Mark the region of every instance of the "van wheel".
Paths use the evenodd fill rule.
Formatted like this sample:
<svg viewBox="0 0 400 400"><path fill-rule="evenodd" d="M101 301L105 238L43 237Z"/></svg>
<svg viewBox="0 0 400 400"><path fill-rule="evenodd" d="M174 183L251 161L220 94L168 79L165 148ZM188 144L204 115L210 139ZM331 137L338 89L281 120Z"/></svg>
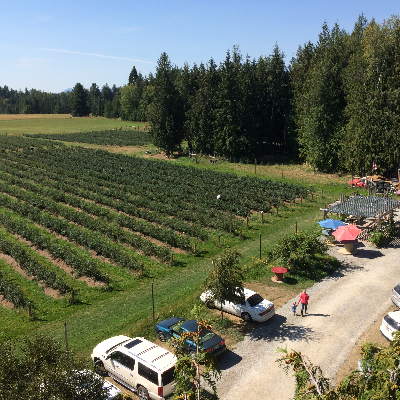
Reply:
<svg viewBox="0 0 400 400"><path fill-rule="evenodd" d="M140 400L149 400L149 395L147 389L142 386L138 386L137 389L137 396L138 396Z"/></svg>
<svg viewBox="0 0 400 400"><path fill-rule="evenodd" d="M107 371L104 366L103 362L101 360L97 360L94 365L95 371L98 374L102 376L107 376Z"/></svg>
<svg viewBox="0 0 400 400"><path fill-rule="evenodd" d="M164 333L160 331L158 331L158 337L161 342L165 342L166 341L166 337Z"/></svg>
<svg viewBox="0 0 400 400"><path fill-rule="evenodd" d="M251 322L252 320L252 318L249 313L245 312L244 312L241 314L241 318L246 322Z"/></svg>
<svg viewBox="0 0 400 400"><path fill-rule="evenodd" d="M214 307L213 302L209 301L206 301L205 305L206 303L206 305L209 309L213 309Z"/></svg>

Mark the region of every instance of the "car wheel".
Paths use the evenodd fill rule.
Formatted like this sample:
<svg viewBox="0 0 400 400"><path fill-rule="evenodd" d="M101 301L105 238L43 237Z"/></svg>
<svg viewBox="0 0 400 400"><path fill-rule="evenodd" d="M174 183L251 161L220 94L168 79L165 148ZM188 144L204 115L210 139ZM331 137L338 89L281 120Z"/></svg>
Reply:
<svg viewBox="0 0 400 400"><path fill-rule="evenodd" d="M244 312L241 314L241 318L246 322L251 322L252 320L252 318L250 314L246 312Z"/></svg>
<svg viewBox="0 0 400 400"><path fill-rule="evenodd" d="M138 386L137 389L137 396L138 396L140 400L149 400L149 395L147 389L142 386Z"/></svg>
<svg viewBox="0 0 400 400"><path fill-rule="evenodd" d="M106 370L104 365L102 361L101 360L97 360L94 365L96 373L102 376L107 376L107 370Z"/></svg>
<svg viewBox="0 0 400 400"><path fill-rule="evenodd" d="M163 332L159 331L158 332L158 337L161 342L166 342L167 339L166 338L165 334Z"/></svg>
<svg viewBox="0 0 400 400"><path fill-rule="evenodd" d="M206 301L206 303L205 303L208 308L210 309L214 308L214 306L212 302L210 301Z"/></svg>

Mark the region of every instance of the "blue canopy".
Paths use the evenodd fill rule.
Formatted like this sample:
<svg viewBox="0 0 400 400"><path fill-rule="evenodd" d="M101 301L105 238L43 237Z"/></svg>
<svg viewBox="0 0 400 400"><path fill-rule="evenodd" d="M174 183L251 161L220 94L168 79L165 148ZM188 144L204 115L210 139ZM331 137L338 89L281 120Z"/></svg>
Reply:
<svg viewBox="0 0 400 400"><path fill-rule="evenodd" d="M318 224L323 228L325 228L335 230L340 226L342 226L346 225L345 223L339 220L331 219L325 219L327 220L319 221Z"/></svg>

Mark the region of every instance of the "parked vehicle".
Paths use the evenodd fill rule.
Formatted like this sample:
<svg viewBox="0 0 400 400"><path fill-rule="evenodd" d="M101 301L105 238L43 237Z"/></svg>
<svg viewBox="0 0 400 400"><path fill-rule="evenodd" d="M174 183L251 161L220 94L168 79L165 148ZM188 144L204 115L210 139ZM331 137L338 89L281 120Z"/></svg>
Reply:
<svg viewBox="0 0 400 400"><path fill-rule="evenodd" d="M241 317L244 321L249 322L253 321L262 322L271 318L275 313L274 304L270 301L265 299L257 293L249 289L244 288L242 295L242 301L237 303L226 301L221 302L214 298L210 291L203 292L199 298L210 308L214 307L222 310L228 313Z"/></svg>
<svg viewBox="0 0 400 400"><path fill-rule="evenodd" d="M400 330L400 310L396 311L390 312L383 318L382 323L380 329L381 332L387 339L392 341L394 333Z"/></svg>
<svg viewBox="0 0 400 400"><path fill-rule="evenodd" d="M137 394L140 400L156 399L161 400L166 398L173 394L174 386L174 373L176 358L174 354L143 338L139 337L133 339L126 336L121 335L107 339L100 343L95 347L91 356L97 373L102 376L108 375Z"/></svg>
<svg viewBox="0 0 400 400"><path fill-rule="evenodd" d="M197 332L198 328L198 324L196 320L189 320L187 321L182 318L177 317L173 317L160 322L155 326L155 330L159 338L163 342L174 337L178 338L183 334L190 332ZM227 350L226 349L225 341L222 337L207 329L203 328L199 334L199 346L201 351L207 351L216 356L220 355ZM192 340L189 339L185 341L185 347L189 352L194 353L196 352L196 343Z"/></svg>
<svg viewBox="0 0 400 400"><path fill-rule="evenodd" d="M400 309L400 283L392 289L391 299L396 306Z"/></svg>

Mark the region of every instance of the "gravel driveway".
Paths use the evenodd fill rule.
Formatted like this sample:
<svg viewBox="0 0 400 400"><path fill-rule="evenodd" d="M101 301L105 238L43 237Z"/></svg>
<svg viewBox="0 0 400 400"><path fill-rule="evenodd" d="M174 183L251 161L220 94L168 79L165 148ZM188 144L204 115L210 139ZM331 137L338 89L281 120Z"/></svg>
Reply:
<svg viewBox="0 0 400 400"><path fill-rule="evenodd" d="M223 374L218 384L218 393L221 400L267 400L287 400L294 397L295 380L290 372L287 376L275 361L280 355L275 353L278 346L299 351L308 356L313 363L320 366L333 385L335 375L360 336L377 320L381 318L391 304L390 296L392 288L400 281L400 251L394 248L382 249L375 249L367 243L358 243L357 248L358 254L345 256L338 253L338 247L329 248L329 253L342 261L343 267L333 275L310 288L306 291L310 296L308 314L304 317L292 315L290 305L298 300L298 296L290 301L277 311L274 317L253 331L219 362ZM300 306L296 311L300 315Z"/></svg>

